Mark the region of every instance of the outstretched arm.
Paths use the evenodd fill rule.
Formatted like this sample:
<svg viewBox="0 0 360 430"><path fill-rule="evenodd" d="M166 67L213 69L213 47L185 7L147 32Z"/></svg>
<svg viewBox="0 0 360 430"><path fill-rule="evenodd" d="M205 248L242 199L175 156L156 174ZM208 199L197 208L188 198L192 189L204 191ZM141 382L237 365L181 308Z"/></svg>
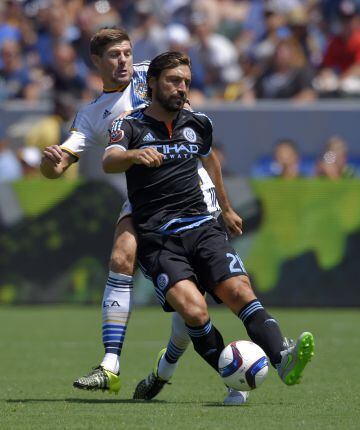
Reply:
<svg viewBox="0 0 360 430"><path fill-rule="evenodd" d="M216 194L218 201L222 211L222 215L225 223L229 229L232 234L237 235L242 235L242 219L233 209L224 186L220 162L219 161L215 153L211 152L207 157L202 157L202 162L209 175L215 186Z"/></svg>

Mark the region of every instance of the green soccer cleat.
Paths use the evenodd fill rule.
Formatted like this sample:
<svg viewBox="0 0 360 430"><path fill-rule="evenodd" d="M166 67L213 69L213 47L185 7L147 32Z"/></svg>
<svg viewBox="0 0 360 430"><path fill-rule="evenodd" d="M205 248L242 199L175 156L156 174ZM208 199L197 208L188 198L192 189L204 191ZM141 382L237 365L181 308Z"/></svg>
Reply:
<svg viewBox="0 0 360 430"><path fill-rule="evenodd" d="M153 371L151 373L147 378L140 381L137 385L135 391L133 395L133 399L138 400L150 400L157 396L166 384L169 384L169 382L160 378L158 375L158 367L160 360L165 353L167 348L163 348L159 353L156 360Z"/></svg>
<svg viewBox="0 0 360 430"><path fill-rule="evenodd" d="M116 394L119 392L121 384L120 381L120 374L115 374L107 370L100 365L94 368L90 373L84 376L79 378L73 383L73 387L80 389L96 391L99 390L112 392Z"/></svg>
<svg viewBox="0 0 360 430"><path fill-rule="evenodd" d="M305 366L310 362L312 357L314 354L314 336L309 332L305 332L300 335L295 344L288 347L288 348L281 352L282 358L281 362L278 368L278 373L283 382L287 385L294 385L299 383Z"/></svg>

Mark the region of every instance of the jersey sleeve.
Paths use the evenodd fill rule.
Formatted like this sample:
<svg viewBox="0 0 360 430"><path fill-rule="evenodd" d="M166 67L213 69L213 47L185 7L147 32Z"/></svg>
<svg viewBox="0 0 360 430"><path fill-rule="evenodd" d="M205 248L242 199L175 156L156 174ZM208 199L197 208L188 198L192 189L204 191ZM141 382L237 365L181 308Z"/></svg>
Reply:
<svg viewBox="0 0 360 430"><path fill-rule="evenodd" d="M129 122L125 119L115 119L112 124L109 133L109 141L106 150L116 147L124 151L128 149L133 135L132 128Z"/></svg>
<svg viewBox="0 0 360 430"><path fill-rule="evenodd" d="M96 145L96 137L88 119L85 113L81 111L79 111L75 118L71 127L69 136L60 146L63 150L71 154L78 160L83 152Z"/></svg>
<svg viewBox="0 0 360 430"><path fill-rule="evenodd" d="M199 154L204 157L208 156L211 152L212 148L213 134L213 129L211 120L204 114L202 114L202 119L204 132L203 137L203 144L200 149Z"/></svg>

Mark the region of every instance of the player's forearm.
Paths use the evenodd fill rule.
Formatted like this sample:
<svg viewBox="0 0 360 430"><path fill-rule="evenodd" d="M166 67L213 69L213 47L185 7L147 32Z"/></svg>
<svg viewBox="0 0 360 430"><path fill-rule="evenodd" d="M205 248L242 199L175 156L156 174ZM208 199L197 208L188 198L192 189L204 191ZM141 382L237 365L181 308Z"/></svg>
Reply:
<svg viewBox="0 0 360 430"><path fill-rule="evenodd" d="M212 153L207 157L202 158L202 162L210 177L215 186L216 196L220 206L223 212L232 209L232 207L225 188L223 180L221 166L219 161L215 153Z"/></svg>
<svg viewBox="0 0 360 430"><path fill-rule="evenodd" d="M130 168L134 164L133 159L133 150L124 151L117 149L111 149L106 151L103 158L103 169L105 173L120 173L124 172Z"/></svg>

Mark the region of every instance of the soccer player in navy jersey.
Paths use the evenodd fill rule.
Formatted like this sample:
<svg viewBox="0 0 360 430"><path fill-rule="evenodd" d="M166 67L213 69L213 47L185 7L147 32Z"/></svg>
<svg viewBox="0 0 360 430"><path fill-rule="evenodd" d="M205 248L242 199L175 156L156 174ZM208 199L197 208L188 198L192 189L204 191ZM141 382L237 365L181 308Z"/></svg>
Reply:
<svg viewBox="0 0 360 430"><path fill-rule="evenodd" d="M91 57L98 70L104 86L102 95L80 109L75 118L68 138L60 145L55 145L45 148L41 165L41 170L44 176L50 179L60 178L68 168L79 160L84 153L106 145L108 140L108 131L113 120L128 111L145 105L147 89L146 77L149 61L133 65L132 48L130 38L124 30L119 28L103 28L94 34L90 43ZM105 353L99 365L89 373L75 380L74 387L82 389L118 392L120 388L120 357L132 308L133 276L135 270L137 241L131 218L131 206L127 200L122 208L115 231L113 248L111 254L108 277L105 287L102 304L102 336ZM240 234L242 220L231 207L223 187L222 179L216 172L212 177L215 183L219 204L216 199L214 185L203 166L199 165L198 172L204 198L210 213L219 211L221 206L225 223L234 234ZM165 378L171 377L176 368L177 363L190 341L183 319L174 312L170 338L166 349L172 357L172 361L168 362L163 352L161 356L161 365L160 374Z"/></svg>
<svg viewBox="0 0 360 430"><path fill-rule="evenodd" d="M204 296L204 290L226 305L243 323L251 340L263 348L284 383L290 386L298 383L305 367L313 355L314 345L313 335L308 332L302 333L295 343L288 344L282 335L277 321L269 315L255 295L242 261L228 241L227 236L206 208L199 184L197 170L198 158L202 160L205 166L213 162L212 146L212 124L206 115L198 112L191 112L182 108L187 99L191 78L190 59L178 52L167 52L156 57L150 64L147 76L148 88L151 104L113 123L109 144L103 157L103 166L106 173L126 172L129 199L132 206L132 219L138 235L138 262L145 275L153 280L157 297L165 311L177 311L183 318L195 349L204 360L217 371L219 355L224 347L223 337L211 322ZM151 399L157 394L157 385L160 379L156 369L136 387L134 398Z"/></svg>

